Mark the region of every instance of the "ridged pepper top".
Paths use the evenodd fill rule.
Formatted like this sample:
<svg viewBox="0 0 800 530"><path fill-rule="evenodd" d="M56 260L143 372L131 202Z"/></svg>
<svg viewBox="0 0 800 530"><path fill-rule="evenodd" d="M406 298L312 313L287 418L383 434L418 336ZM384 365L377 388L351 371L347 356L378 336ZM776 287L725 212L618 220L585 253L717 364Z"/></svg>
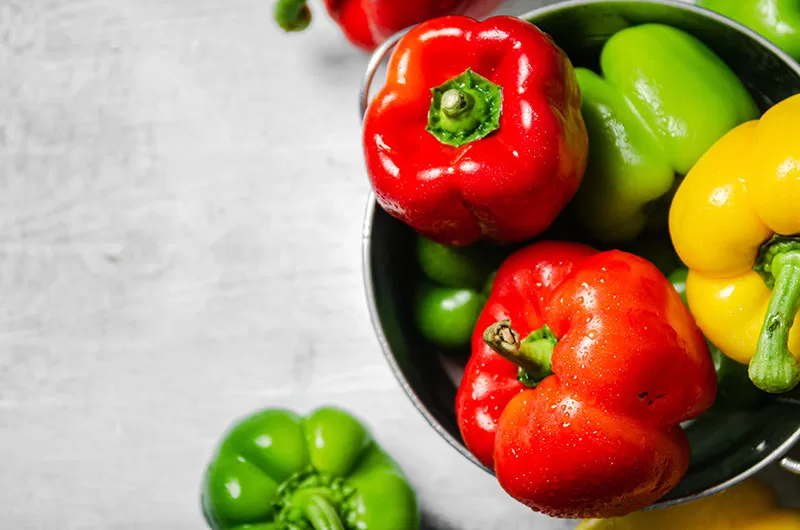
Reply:
<svg viewBox="0 0 800 530"><path fill-rule="evenodd" d="M307 530L355 530L365 528L393 530L418 530L419 513L415 494L397 465L375 442L364 426L347 412L333 408L321 408L304 418L288 410L270 409L258 412L238 422L225 434L212 459L205 475L202 496L203 513L214 530L245 528Z"/></svg>
<svg viewBox="0 0 800 530"><path fill-rule="evenodd" d="M363 143L368 174L378 201L387 212L433 240L447 245L468 245L479 239L507 242L528 239L546 230L579 186L587 158L587 138L580 110L580 95L572 66L566 55L538 27L515 17L494 17L481 22L463 17L442 17L417 26L400 40L388 65L386 83L369 106L364 122Z"/></svg>

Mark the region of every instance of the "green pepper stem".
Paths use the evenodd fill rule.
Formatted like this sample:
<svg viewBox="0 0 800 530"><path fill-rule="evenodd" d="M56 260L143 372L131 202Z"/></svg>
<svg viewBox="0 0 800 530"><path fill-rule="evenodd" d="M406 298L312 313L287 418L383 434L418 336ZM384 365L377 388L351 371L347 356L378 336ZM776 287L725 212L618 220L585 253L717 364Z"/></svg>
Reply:
<svg viewBox="0 0 800 530"><path fill-rule="evenodd" d="M277 0L274 9L274 18L278 25L284 30L288 32L298 32L304 30L309 26L311 19L311 12L305 0Z"/></svg>
<svg viewBox="0 0 800 530"><path fill-rule="evenodd" d="M759 338L755 354L749 366L749 375L754 384L763 391L774 393L788 392L800 383L800 361L792 355L788 347L789 334L800 306L800 250L791 250L774 256L771 262L771 272L774 278L774 286Z"/></svg>
<svg viewBox="0 0 800 530"><path fill-rule="evenodd" d="M469 111L474 106L474 97L467 92L457 88L448 89L442 96L441 103L441 111L450 118L454 119Z"/></svg>
<svg viewBox="0 0 800 530"><path fill-rule="evenodd" d="M499 128L502 105L502 88L468 68L465 72L432 89L432 101L429 109L427 130L443 144L458 147L483 138Z"/></svg>
<svg viewBox="0 0 800 530"><path fill-rule="evenodd" d="M295 495L293 501L294 505L301 508L307 520L315 530L345 530L345 527L336 509L326 496L324 489L318 488L308 488L310 489L299 490Z"/></svg>
<svg viewBox="0 0 800 530"><path fill-rule="evenodd" d="M517 379L528 386L534 387L545 378L552 374L551 367L551 359L553 351L557 343L557 339L548 326L545 325L529 334L525 339L521 340L518 332L514 330L509 319L495 323L488 327L484 333L484 341L497 353L520 367Z"/></svg>

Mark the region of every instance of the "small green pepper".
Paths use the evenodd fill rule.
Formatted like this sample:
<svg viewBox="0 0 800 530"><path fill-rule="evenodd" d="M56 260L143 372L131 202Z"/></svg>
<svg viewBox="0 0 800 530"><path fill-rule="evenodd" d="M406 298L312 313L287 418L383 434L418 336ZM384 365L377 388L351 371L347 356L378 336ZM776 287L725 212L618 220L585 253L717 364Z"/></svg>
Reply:
<svg viewBox="0 0 800 530"><path fill-rule="evenodd" d="M715 367L718 383L717 398L713 407L717 409L733 410L755 406L763 400L765 396L750 380L747 366L736 362L725 355L711 343L707 342ZM688 273L688 268L679 268L669 275L669 279L685 303L687 303L686 294L686 281Z"/></svg>
<svg viewBox="0 0 800 530"><path fill-rule="evenodd" d="M236 423L223 437L206 471L202 491L202 509L209 526L215 530L417 530L421 522L415 492L397 465L375 442L364 425L345 411L334 408L320 408L304 418L288 410L270 409L260 411Z"/></svg>
<svg viewBox="0 0 800 530"><path fill-rule="evenodd" d="M418 236L417 247L417 260L422 271L430 279L445 286L454 287L469 287L477 290L481 288L492 269L492 264L489 258L490 253L480 244L467 247L452 247L440 244L422 236Z"/></svg>
<svg viewBox="0 0 800 530"><path fill-rule="evenodd" d="M689 34L672 27L656 24L645 24L624 29L610 38L602 50L600 60L603 77L583 68L575 69L582 94L582 111L589 136L589 161L582 184L573 201L573 210L590 235L602 242L632 241L647 228L665 228L669 201L678 183L677 175L685 175L707 149L733 127L758 116L758 108L743 84L731 69L703 43Z"/></svg>
<svg viewBox="0 0 800 530"><path fill-rule="evenodd" d="M416 325L423 337L429 342L447 350L456 350L468 347L475 324L486 301L494 274L493 270L502 260L502 251L480 243L467 247L452 247L440 244L420 235L417 240L416 257L424 278L417 282L413 308Z"/></svg>
<svg viewBox="0 0 800 530"><path fill-rule="evenodd" d="M448 287L433 284L429 282L424 282L419 285L415 301L414 315L417 327L424 338L437 346L448 349L456 349L465 347L469 345L475 324L486 301L485 297L473 289Z"/></svg>
<svg viewBox="0 0 800 530"><path fill-rule="evenodd" d="M797 60L800 60L800 3L796 0L699 0L698 5L718 12L745 25L768 39Z"/></svg>

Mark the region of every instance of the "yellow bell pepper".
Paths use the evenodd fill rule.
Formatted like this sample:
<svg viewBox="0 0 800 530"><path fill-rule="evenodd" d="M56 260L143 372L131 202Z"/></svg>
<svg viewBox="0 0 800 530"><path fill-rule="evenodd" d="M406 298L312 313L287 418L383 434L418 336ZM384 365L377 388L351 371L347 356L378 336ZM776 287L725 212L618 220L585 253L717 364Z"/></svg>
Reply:
<svg viewBox="0 0 800 530"><path fill-rule="evenodd" d="M800 383L800 329L798 311L800 307L800 143L798 135L800 120L800 99L799 95L787 99L768 110L761 118L738 126L714 144L692 168L680 186L671 205L669 226L673 243L680 257L689 268L686 289L689 306L705 336L729 357L749 366L750 379L762 390L775 393L789 391Z"/></svg>
<svg viewBox="0 0 800 530"><path fill-rule="evenodd" d="M621 518L584 520L578 525L577 530L800 530L800 511L778 509L775 493L769 486L757 479L750 479L716 495L668 508L637 512Z"/></svg>
<svg viewBox="0 0 800 530"><path fill-rule="evenodd" d="M769 513L761 519L754 521L750 521L740 526L737 530L800 530L800 510L788 510L780 510Z"/></svg>

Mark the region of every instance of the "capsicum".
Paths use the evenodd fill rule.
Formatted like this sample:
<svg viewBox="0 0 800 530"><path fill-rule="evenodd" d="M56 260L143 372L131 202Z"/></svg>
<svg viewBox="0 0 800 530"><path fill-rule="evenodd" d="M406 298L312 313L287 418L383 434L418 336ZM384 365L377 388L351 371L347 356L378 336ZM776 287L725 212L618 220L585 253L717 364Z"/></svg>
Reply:
<svg viewBox="0 0 800 530"><path fill-rule="evenodd" d="M657 24L646 24L625 29L612 36L602 50L600 60L602 76L583 68L576 69L582 96L582 110L590 140L588 168L573 204L575 213L591 236L603 242L620 242L633 240L648 227L666 228L669 201L682 175L686 174L705 150L732 128L759 115L756 104L742 83L730 68L701 41L679 29Z"/></svg>
<svg viewBox="0 0 800 530"><path fill-rule="evenodd" d="M500 4L502 0L402 0L324 0L324 4L330 16L340 27L347 39L356 46L368 51L373 49L395 33L426 20L447 15L462 15L477 18L482 18L489 14ZM311 13L306 0L277 0L274 10L274 16L279 26L289 32L305 30L311 20Z"/></svg>
<svg viewBox="0 0 800 530"><path fill-rule="evenodd" d="M733 360L724 354L713 344L707 341L717 376L718 389L714 408L731 411L749 408L761 403L765 396L749 379L747 367ZM673 271L668 277L684 302L688 305L686 297L686 283L688 275L688 269L682 267Z"/></svg>
<svg viewBox="0 0 800 530"><path fill-rule="evenodd" d="M481 239L503 242L522 241L537 235L548 227L578 188L586 165L588 141L580 109L580 94L573 68L568 58L549 37L532 24L515 17L502 16L479 22L466 17L443 17L418 25L400 40L389 61L386 83L367 108L363 130L363 146L369 178L381 208L422 234L444 245L465 246Z"/></svg>
<svg viewBox="0 0 800 530"><path fill-rule="evenodd" d="M707 346L689 311L665 276L645 259L620 251L601 252L575 243L538 242L514 253L499 267L489 299L473 334L472 353L459 388L456 405L458 423L465 444L484 465L494 468L500 485L513 497L537 511L560 517L607 517L627 514L655 501L676 485L687 470L690 457L688 441L679 424L708 410L716 396L716 379Z"/></svg>
<svg viewBox="0 0 800 530"><path fill-rule="evenodd" d="M796 59L800 61L800 4L795 0L698 0L697 4L720 13L745 25L768 39L781 48Z"/></svg>
<svg viewBox="0 0 800 530"><path fill-rule="evenodd" d="M485 302L485 297L479 292L474 289L442 286L423 280L416 287L414 303L414 316L417 327L421 334L427 341L448 351L454 351L465 348L469 345L473 329Z"/></svg>
<svg viewBox="0 0 800 530"><path fill-rule="evenodd" d="M765 483L757 479L749 479L718 494L672 507L638 512L621 518L584 520L580 523L576 530L800 530L800 511L785 509L779 509L775 492Z"/></svg>
<svg viewBox="0 0 800 530"><path fill-rule="evenodd" d="M800 96L794 96L775 105L758 120L748 121L726 135L704 154L679 187L670 209L670 233L676 250L690 270L687 280L687 298L693 314L707 338L728 356L749 366L750 379L760 388L768 392L781 393L793 389L800 381L800 320L800 181L800 153L796 133L800 117Z"/></svg>
<svg viewBox="0 0 800 530"><path fill-rule="evenodd" d="M225 433L205 473L202 495L203 512L210 527L215 530L239 529L264 530L415 530L419 528L419 511L414 491L392 458L380 448L363 424L345 410L323 406L304 418L285 409L266 409L239 420Z"/></svg>
<svg viewBox="0 0 800 530"><path fill-rule="evenodd" d="M426 340L450 352L468 347L474 326L486 300L485 289L494 267L496 250L479 245L467 247L451 247L439 244L423 236L417 236L417 262L424 276L417 282L414 300L414 317L419 331Z"/></svg>

